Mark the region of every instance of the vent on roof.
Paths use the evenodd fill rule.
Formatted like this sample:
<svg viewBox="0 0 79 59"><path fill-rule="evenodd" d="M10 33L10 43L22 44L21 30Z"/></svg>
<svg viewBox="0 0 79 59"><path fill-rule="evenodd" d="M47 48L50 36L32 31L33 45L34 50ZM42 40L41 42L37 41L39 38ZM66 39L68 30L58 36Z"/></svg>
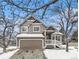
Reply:
<svg viewBox="0 0 79 59"><path fill-rule="evenodd" d="M31 15L28 19L27 17L27 20L34 20L36 19L32 16Z"/></svg>

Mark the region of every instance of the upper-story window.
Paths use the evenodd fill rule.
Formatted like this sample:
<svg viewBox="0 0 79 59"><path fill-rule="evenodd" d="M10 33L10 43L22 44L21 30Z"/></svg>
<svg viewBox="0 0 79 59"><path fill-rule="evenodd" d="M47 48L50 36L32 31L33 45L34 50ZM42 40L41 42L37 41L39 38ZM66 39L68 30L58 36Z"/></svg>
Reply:
<svg viewBox="0 0 79 59"><path fill-rule="evenodd" d="M33 32L40 32L40 26L33 26Z"/></svg>
<svg viewBox="0 0 79 59"><path fill-rule="evenodd" d="M22 32L28 32L28 27L26 26L22 26Z"/></svg>

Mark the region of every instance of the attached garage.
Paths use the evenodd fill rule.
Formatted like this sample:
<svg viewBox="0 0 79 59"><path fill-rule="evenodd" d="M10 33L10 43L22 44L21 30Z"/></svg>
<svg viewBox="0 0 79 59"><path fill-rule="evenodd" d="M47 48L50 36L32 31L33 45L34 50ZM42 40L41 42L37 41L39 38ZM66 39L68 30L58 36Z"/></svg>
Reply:
<svg viewBox="0 0 79 59"><path fill-rule="evenodd" d="M43 45L43 40L32 40L26 39L28 40L20 40L20 48L24 48L25 50L25 48L30 49L42 49Z"/></svg>
<svg viewBox="0 0 79 59"><path fill-rule="evenodd" d="M21 34L17 35L17 42L16 40L17 46L21 49L42 49L44 46L44 36L41 34Z"/></svg>

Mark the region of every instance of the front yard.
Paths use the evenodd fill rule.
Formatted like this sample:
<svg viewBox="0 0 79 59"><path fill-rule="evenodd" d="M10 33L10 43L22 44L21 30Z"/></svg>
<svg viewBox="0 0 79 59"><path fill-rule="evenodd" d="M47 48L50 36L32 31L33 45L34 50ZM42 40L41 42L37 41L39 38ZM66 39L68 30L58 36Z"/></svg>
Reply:
<svg viewBox="0 0 79 59"><path fill-rule="evenodd" d="M69 50L69 52L67 52L64 50L58 50L46 49L44 52L47 58L48 59L78 59L77 50Z"/></svg>
<svg viewBox="0 0 79 59"><path fill-rule="evenodd" d="M46 58L49 59L78 59L78 55L76 54L78 54L78 50L73 47L69 47L69 52L66 52L65 49L46 49L42 52L44 52ZM10 59L12 55L13 55L20 49L16 49L12 47L11 48L10 47L8 48L13 49L15 50L9 51L5 53L0 54L0 59ZM2 49L0 49L0 52L2 52ZM23 59L27 59L29 58L25 58ZM29 54L28 56L30 56ZM33 59L33 58L32 57L32 59Z"/></svg>

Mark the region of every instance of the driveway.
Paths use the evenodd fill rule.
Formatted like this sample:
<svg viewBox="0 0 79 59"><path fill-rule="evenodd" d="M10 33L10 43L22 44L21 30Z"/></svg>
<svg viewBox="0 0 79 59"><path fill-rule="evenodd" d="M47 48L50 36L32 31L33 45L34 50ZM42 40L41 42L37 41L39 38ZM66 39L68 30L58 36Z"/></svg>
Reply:
<svg viewBox="0 0 79 59"><path fill-rule="evenodd" d="M22 50L18 50L10 59L46 59L44 54L43 51L44 50L35 49L37 50L30 50L20 49Z"/></svg>

